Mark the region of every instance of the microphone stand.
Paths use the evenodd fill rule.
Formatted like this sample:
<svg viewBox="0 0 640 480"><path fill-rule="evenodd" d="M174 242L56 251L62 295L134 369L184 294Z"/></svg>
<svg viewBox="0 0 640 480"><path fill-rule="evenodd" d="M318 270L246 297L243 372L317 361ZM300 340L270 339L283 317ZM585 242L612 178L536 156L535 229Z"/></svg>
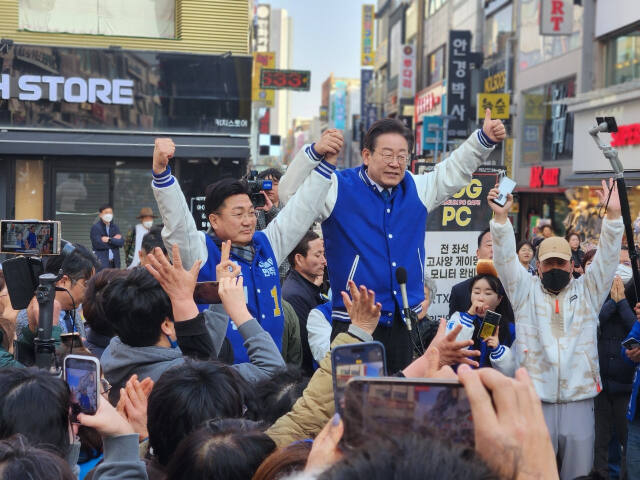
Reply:
<svg viewBox="0 0 640 480"><path fill-rule="evenodd" d="M37 337L34 341L35 345L35 362L37 367L46 370L55 375L60 374L57 364L55 354L55 341L52 337L53 314L53 310L55 295L55 284L59 279L59 277L48 273L39 276L39 282L36 292L36 298L39 305L39 312Z"/></svg>
<svg viewBox="0 0 640 480"><path fill-rule="evenodd" d="M636 302L640 301L640 297L638 295L640 291L640 273L638 269L638 255L634 240L630 211L624 175L624 169L618 155L617 149L605 144L601 143L598 134L609 130L606 122L602 122L597 126L589 130L589 133L598 147L603 153L604 156L610 163L614 172L614 177L618 191L620 201L622 218L624 224L633 277Z"/></svg>

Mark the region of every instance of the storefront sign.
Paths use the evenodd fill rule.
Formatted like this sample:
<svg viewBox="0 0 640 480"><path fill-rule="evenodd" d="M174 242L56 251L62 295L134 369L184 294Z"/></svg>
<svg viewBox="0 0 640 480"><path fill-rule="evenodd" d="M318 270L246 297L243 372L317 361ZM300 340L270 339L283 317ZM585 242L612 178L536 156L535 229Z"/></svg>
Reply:
<svg viewBox="0 0 640 480"><path fill-rule="evenodd" d="M261 4L257 6L256 13L256 52L265 52L269 51L270 19L271 7L267 4Z"/></svg>
<svg viewBox="0 0 640 480"><path fill-rule="evenodd" d="M260 88L273 90L286 89L300 91L309 91L310 87L310 71L286 70L269 69L264 67L261 69L260 82Z"/></svg>
<svg viewBox="0 0 640 480"><path fill-rule="evenodd" d="M510 94L504 93L493 94L489 93L477 93L477 113L476 118L480 120L484 118L485 114L485 109L490 109L492 114L493 119L510 119Z"/></svg>
<svg viewBox="0 0 640 480"><path fill-rule="evenodd" d="M207 216L205 213L205 196L199 197L190 197L190 209L196 225L197 229L203 231L207 231L209 227L209 221Z"/></svg>
<svg viewBox="0 0 640 480"><path fill-rule="evenodd" d="M454 117L448 123L448 138L466 138L468 134L468 122L470 115L470 106L471 74L470 69L471 35L470 31L451 30L449 36L448 68L449 76L447 91L447 114Z"/></svg>
<svg viewBox="0 0 640 480"><path fill-rule="evenodd" d="M71 103L94 103L98 101L105 104L124 105L132 105L134 81L127 79L116 79L110 80L102 78L93 78L85 79L78 77L67 78L59 76L20 75L17 80L17 91L11 91L11 77L7 74L1 74L0 79L0 98L6 100L12 97L22 101L38 101L44 98L51 102L63 101ZM45 84L48 94L43 96L43 88ZM58 94L61 89L62 95Z"/></svg>
<svg viewBox="0 0 640 480"><path fill-rule="evenodd" d="M573 30L573 6L574 0L541 0L540 21L540 35L571 35Z"/></svg>
<svg viewBox="0 0 640 480"><path fill-rule="evenodd" d="M492 75L491 75L484 79L484 93L491 93L500 91L504 91L506 82L506 71L501 71Z"/></svg>
<svg viewBox="0 0 640 480"><path fill-rule="evenodd" d="M362 6L362 18L361 41L361 66L373 66L375 62L375 55L373 43L374 35L374 25L375 5L366 4Z"/></svg>
<svg viewBox="0 0 640 480"><path fill-rule="evenodd" d="M369 68L363 68L361 71L361 87L360 92L361 96L360 98L361 112L360 116L362 123L362 129L363 133L367 132L372 124L377 120L377 111L375 103L369 103L367 99L368 95L369 86L373 79L373 69Z"/></svg>
<svg viewBox="0 0 640 480"><path fill-rule="evenodd" d="M334 129L343 130L346 128L346 90L347 86L346 82L340 81L335 82L335 90L331 95L331 122Z"/></svg>
<svg viewBox="0 0 640 480"><path fill-rule="evenodd" d="M275 90L264 90L260 88L261 75L262 69L273 69L275 66L275 52L254 52L253 57L252 93L252 101L261 103L268 107L273 107L275 102Z"/></svg>
<svg viewBox="0 0 640 480"><path fill-rule="evenodd" d="M414 122L417 124L423 116L427 114L432 115L441 115L442 111L442 98L445 92L445 88L441 85L420 91L416 96L414 102L415 107L414 116Z"/></svg>
<svg viewBox="0 0 640 480"><path fill-rule="evenodd" d="M558 186L559 184L560 168L546 168L542 166L535 166L530 168L530 175L529 188L538 188L554 186Z"/></svg>
<svg viewBox="0 0 640 480"><path fill-rule="evenodd" d="M435 281L437 291L428 312L431 318L447 317L449 310L449 299L451 290L454 285L464 280L475 276L477 259L476 255L478 234L487 228L491 215L491 210L487 207L486 198L490 189L494 187L499 173L504 172L502 167L480 167L474 174L470 183L432 212L430 212L427 220L425 274Z"/></svg>
<svg viewBox="0 0 640 480"><path fill-rule="evenodd" d="M442 118L439 116L424 116L422 119L422 152L431 151L435 151L437 143L441 151L442 149L443 136L442 127Z"/></svg>
<svg viewBox="0 0 640 480"><path fill-rule="evenodd" d="M319 117L321 122L326 123L328 120L328 107L326 106L320 106L319 109Z"/></svg>
<svg viewBox="0 0 640 480"><path fill-rule="evenodd" d="M400 70L400 77L398 81L398 96L400 99L407 98L412 99L415 94L415 49L412 45L408 44L402 47L402 58Z"/></svg>
<svg viewBox="0 0 640 480"><path fill-rule="evenodd" d="M616 147L627 146L632 145L636 145L640 144L640 123L633 123L635 124L623 125L618 126L618 132L612 132L611 135L612 140L611 142L611 146Z"/></svg>

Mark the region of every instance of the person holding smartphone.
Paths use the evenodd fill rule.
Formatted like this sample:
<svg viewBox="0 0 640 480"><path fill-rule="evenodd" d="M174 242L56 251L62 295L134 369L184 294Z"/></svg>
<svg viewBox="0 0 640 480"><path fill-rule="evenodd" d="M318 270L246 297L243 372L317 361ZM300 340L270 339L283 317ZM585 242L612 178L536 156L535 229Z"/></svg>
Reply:
<svg viewBox="0 0 640 480"><path fill-rule="evenodd" d="M635 315L637 320L628 334L621 349L621 355L624 361L635 368L635 374L626 417L628 421L628 428L626 450L626 459L627 477L631 479L636 478L640 478L640 416L638 408L638 396L640 389L640 302L635 305ZM627 340L635 340L629 348L625 348L624 344L628 344Z"/></svg>

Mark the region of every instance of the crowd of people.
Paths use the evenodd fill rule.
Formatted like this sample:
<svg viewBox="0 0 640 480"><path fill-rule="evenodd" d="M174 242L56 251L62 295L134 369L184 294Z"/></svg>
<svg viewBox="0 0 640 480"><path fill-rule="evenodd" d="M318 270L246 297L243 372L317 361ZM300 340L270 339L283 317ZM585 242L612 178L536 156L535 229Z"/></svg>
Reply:
<svg viewBox="0 0 640 480"><path fill-rule="evenodd" d="M607 203L597 249L582 251L575 235L557 238L549 227L538 241L518 243L508 218L512 197L502 206L492 201L500 194L493 188L486 199L494 218L478 239L476 275L451 289L449 319L433 323L426 314L432 287L424 272L426 215L470 181L473 173L506 136L505 127L487 111L483 125L432 172L418 176L407 171L414 137L398 119L376 121L365 137L361 166L345 170L335 169L344 138L333 128L299 152L284 175L273 168L260 174L274 185L257 208L245 181L225 178L210 185L205 192L205 211L211 228L199 231L169 161L177 152L171 139L155 139L152 188L163 225L155 226L153 208L141 208L139 222L124 238L114 221L113 208L105 203L91 232L91 250L79 244L45 260L45 272L57 275L52 333L57 348L52 370L33 368L41 317L36 297L25 310L14 311L8 289L14 279L2 277L0 296L0 479L195 479L496 478L610 478L613 463L620 467L620 478L640 478L640 418L636 418L640 348L622 347L626 339L640 339L640 306L634 292L628 251L621 248L624 228L615 184L603 182L600 202ZM354 434L347 410L341 415L335 410L332 348L377 340L385 347L387 374L395 378L432 379L445 385L462 385L472 412L459 422L473 425L473 438L463 442L436 428ZM71 389L55 372L69 353L99 358L101 381L97 412L75 414ZM204 302L196 289L213 285L215 299ZM401 266L409 280L401 287L396 273ZM119 268L122 247L127 268ZM446 409L448 416L465 410ZM424 418L440 418L437 410Z"/></svg>

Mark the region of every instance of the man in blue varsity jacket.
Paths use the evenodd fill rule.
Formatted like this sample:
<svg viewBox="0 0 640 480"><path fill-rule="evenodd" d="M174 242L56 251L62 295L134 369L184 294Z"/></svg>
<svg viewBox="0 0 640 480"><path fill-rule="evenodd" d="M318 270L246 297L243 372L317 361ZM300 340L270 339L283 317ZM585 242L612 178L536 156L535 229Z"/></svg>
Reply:
<svg viewBox="0 0 640 480"><path fill-rule="evenodd" d="M216 267L222 260L221 246L224 242L231 241L230 260L239 266L238 272L243 275L248 309L272 338L281 351L284 322L278 266L301 240L319 214L322 204L316 200L326 196L330 187L337 156L334 152L342 146L340 135L333 135L330 143L325 135L319 142L322 152L330 154L327 159L319 162L296 194L273 221L263 231L256 231L257 217L245 183L235 179L223 179L209 186L206 193L205 208L213 233L209 234L198 230L183 193L168 165L169 159L174 155L175 145L169 138L156 138L153 161L153 178L152 187L164 224L162 235L168 250L176 243L179 247L183 265L188 269L198 260L202 261L198 281L216 281ZM249 358L241 336L231 322L227 329L227 336L233 348L235 363L247 362Z"/></svg>
<svg viewBox="0 0 640 480"><path fill-rule="evenodd" d="M363 284L375 292L383 310L374 337L386 346L388 372L392 374L406 367L412 360L412 347L409 334L401 316L402 300L395 274L397 267L403 266L408 274L407 293L410 307L419 312L424 296L424 257L425 224L428 213L469 183L473 173L486 159L496 144L505 138L506 132L501 120L491 120L491 111L487 110L482 129L476 131L444 161L438 164L433 172L422 175L414 175L406 171L413 145L413 134L399 120L383 119L374 123L365 136L362 153L363 165L336 173L332 178L330 188L321 210L322 227L331 286L333 290L333 336L347 329L349 318L338 292L346 290L348 278L359 284ZM279 184L280 199L287 200L324 158L312 143L295 157Z"/></svg>
<svg viewBox="0 0 640 480"><path fill-rule="evenodd" d="M626 362L634 364L636 369L633 381L632 391L627 413L628 425L628 433L626 451L626 464L627 478L631 479L636 478L640 478L640 412L638 408L638 401L640 389L640 347L629 349L622 347L621 355ZM625 341L632 338L640 341L640 302L635 306L635 312L638 319L634 324Z"/></svg>

